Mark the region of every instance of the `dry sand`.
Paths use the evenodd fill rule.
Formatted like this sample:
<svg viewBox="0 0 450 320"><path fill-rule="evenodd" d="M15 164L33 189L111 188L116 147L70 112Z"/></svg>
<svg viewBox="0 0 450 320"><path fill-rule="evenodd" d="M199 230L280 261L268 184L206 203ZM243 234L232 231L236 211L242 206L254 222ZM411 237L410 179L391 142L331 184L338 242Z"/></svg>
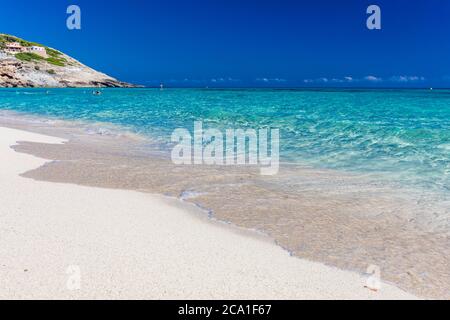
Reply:
<svg viewBox="0 0 450 320"><path fill-rule="evenodd" d="M293 257L265 237L208 220L198 209L177 200L131 191L103 189L66 184L34 181L18 175L45 164L46 160L15 152L11 147L18 141L29 141L47 143L63 143L62 139L6 128L0 128L0 192L1 196L0 217L0 299L81 299L85 298L104 299L238 299L412 299L416 297L384 282L377 293L364 287L366 280L362 275Z"/></svg>

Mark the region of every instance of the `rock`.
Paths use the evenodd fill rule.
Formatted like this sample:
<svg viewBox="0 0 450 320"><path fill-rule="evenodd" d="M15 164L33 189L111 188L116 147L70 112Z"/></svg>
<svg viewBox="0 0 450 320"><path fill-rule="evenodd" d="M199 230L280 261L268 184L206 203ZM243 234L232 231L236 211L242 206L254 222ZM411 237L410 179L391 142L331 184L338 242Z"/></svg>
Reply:
<svg viewBox="0 0 450 320"><path fill-rule="evenodd" d="M125 87L129 88L138 86L123 82L88 67L71 57L57 50L43 46L47 50L53 54L49 59L39 58L25 59L21 57L17 58L16 54L8 52L2 44L6 41L16 41L27 44L28 42L19 38L12 36L0 34L0 87L120 87Z"/></svg>

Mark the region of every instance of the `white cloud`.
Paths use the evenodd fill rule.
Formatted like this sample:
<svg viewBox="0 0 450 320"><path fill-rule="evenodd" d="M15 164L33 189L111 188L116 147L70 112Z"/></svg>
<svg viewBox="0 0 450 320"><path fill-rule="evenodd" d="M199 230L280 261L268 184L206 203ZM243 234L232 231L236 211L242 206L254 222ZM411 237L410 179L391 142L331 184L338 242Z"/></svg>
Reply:
<svg viewBox="0 0 450 320"><path fill-rule="evenodd" d="M351 77L347 76L348 77L340 78L332 78L330 79L326 77L323 77L315 79L304 79L303 82L306 83L327 83L329 82L334 83L338 83L351 82L355 80Z"/></svg>
<svg viewBox="0 0 450 320"><path fill-rule="evenodd" d="M288 80L281 78L256 78L258 79L254 79L258 82L263 82L267 83L272 82L285 82Z"/></svg>
<svg viewBox="0 0 450 320"><path fill-rule="evenodd" d="M420 76L394 76L390 78L391 81L396 82L417 82L424 81L425 79L424 77Z"/></svg>
<svg viewBox="0 0 450 320"><path fill-rule="evenodd" d="M221 77L217 77L219 78L214 78L210 79L210 82L215 83L233 82L238 82L242 80L238 79L237 79L229 77L225 78Z"/></svg>
<svg viewBox="0 0 450 320"><path fill-rule="evenodd" d="M364 80L372 82L378 82L382 81L382 78L381 78L371 75L364 77Z"/></svg>
<svg viewBox="0 0 450 320"><path fill-rule="evenodd" d="M328 83L336 83L343 84L347 83L370 82L370 83L389 82L405 83L412 82L422 82L426 80L426 78L422 76L391 76L393 77L383 79L383 78L372 75L369 75L362 78L355 78L351 76L346 76L342 78L331 78L323 77L315 79L304 79L302 83L308 84L319 83L317 84L323 83L321 84ZM449 76L446 80L450 80Z"/></svg>

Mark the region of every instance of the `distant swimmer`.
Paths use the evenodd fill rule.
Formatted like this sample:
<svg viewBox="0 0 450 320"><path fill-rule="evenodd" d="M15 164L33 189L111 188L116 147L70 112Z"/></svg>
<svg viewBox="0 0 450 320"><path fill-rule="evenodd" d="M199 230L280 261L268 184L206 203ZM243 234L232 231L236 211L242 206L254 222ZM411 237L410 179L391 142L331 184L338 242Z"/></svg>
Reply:
<svg viewBox="0 0 450 320"><path fill-rule="evenodd" d="M160 86L160 90L164 90L164 86L161 82Z"/></svg>
<svg viewBox="0 0 450 320"><path fill-rule="evenodd" d="M93 91L93 94L96 95L101 95L102 94L101 91L95 90L97 91Z"/></svg>

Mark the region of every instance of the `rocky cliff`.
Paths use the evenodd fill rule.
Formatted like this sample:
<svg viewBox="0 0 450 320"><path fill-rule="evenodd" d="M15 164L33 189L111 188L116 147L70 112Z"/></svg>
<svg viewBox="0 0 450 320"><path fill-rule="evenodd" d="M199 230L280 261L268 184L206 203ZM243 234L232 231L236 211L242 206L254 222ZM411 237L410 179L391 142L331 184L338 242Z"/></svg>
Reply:
<svg viewBox="0 0 450 320"><path fill-rule="evenodd" d="M11 35L0 34L0 87L134 87L134 85L122 82L107 75L94 70L86 66L69 56L57 50L47 47L43 45L27 41Z"/></svg>

